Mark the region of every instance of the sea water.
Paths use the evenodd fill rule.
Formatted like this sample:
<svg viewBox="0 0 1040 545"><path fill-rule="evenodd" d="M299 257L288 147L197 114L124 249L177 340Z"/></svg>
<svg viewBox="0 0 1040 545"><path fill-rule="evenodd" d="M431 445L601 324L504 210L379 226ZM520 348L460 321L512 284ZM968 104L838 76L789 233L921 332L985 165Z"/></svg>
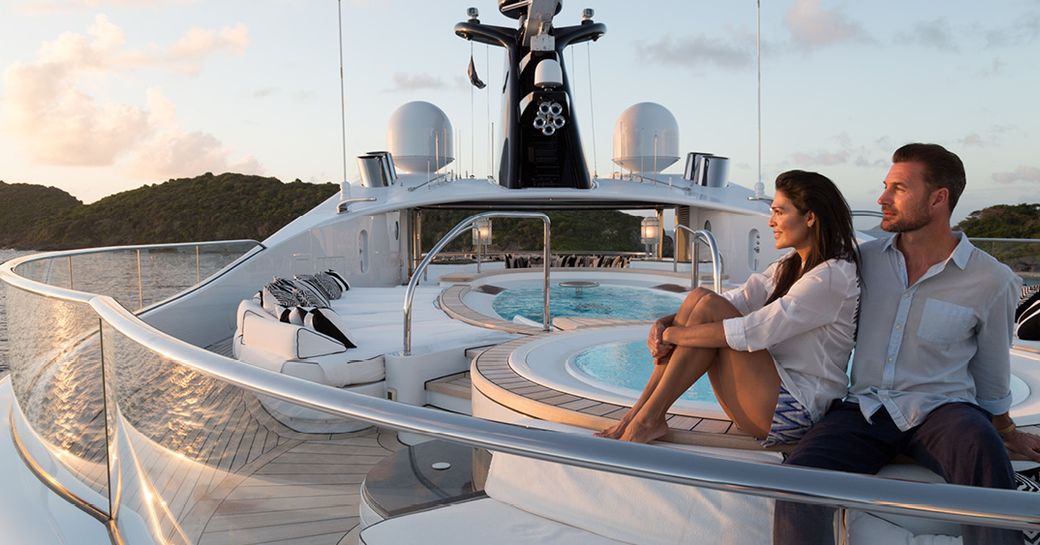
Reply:
<svg viewBox="0 0 1040 545"><path fill-rule="evenodd" d="M6 373L8 369L7 358L7 321L6 304L6 286L0 286L0 374ZM33 252L4 249L0 249L0 263L28 254Z"/></svg>

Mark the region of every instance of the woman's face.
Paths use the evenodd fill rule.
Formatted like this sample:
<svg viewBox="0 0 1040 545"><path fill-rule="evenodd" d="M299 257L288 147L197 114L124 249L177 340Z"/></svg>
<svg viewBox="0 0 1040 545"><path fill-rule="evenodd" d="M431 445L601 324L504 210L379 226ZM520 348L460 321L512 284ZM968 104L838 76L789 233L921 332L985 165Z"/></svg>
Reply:
<svg viewBox="0 0 1040 545"><path fill-rule="evenodd" d="M769 225L773 232L776 248L781 249L785 248L806 249L811 246L812 232L810 228L815 220L814 216L811 212L802 215L784 193L777 191L771 205L771 213Z"/></svg>

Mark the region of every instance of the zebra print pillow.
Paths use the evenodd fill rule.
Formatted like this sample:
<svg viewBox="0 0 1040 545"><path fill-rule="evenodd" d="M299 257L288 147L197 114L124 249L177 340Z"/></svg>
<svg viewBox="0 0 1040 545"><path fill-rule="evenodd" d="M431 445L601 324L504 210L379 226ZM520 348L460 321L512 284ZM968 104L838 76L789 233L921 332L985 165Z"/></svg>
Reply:
<svg viewBox="0 0 1040 545"><path fill-rule="evenodd" d="M321 288L316 282L304 280L298 278L292 281L294 288L293 293L295 300L296 306L310 307L315 308L329 308L329 299L325 294Z"/></svg>
<svg viewBox="0 0 1040 545"><path fill-rule="evenodd" d="M1015 331L1018 337L1023 340L1040 340L1040 286L1028 286L1023 289L1019 305L1015 313L1016 322L1015 327Z"/></svg>

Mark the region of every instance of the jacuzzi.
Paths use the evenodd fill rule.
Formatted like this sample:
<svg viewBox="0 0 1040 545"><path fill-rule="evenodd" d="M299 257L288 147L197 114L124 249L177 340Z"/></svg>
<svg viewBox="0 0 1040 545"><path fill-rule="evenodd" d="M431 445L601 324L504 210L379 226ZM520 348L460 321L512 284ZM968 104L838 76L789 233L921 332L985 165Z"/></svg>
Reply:
<svg viewBox="0 0 1040 545"><path fill-rule="evenodd" d="M510 368L525 379L563 393L581 398L630 407L640 393L646 379L611 380L609 376L589 372L580 362L587 355L599 351L601 356L610 357L613 348L633 343L644 344L649 328L648 324L580 329L576 331L552 334L526 342L511 352L508 359ZM1040 396L1034 396L1032 392L1040 392L1040 354L1012 349L1011 356L1012 375L1011 380L1012 401L1011 416L1022 426L1040 423ZM679 399L669 412L685 416L728 419L714 398L707 376L700 379L688 392L693 394ZM650 361L648 355L644 360L632 362L648 378ZM633 351L615 351L626 357Z"/></svg>

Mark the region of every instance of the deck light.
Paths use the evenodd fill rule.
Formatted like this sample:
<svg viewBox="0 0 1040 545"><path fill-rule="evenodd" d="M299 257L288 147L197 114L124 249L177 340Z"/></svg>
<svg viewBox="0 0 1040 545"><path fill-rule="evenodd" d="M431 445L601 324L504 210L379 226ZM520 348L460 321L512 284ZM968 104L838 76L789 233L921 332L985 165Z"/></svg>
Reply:
<svg viewBox="0 0 1040 545"><path fill-rule="evenodd" d="M661 223L658 217L646 217L641 222L640 232L641 234L641 241L647 248L648 253L652 252L652 248L658 244L660 235Z"/></svg>
<svg viewBox="0 0 1040 545"><path fill-rule="evenodd" d="M477 273L481 273L481 267L482 255L487 246L491 245L492 239L492 222L490 218L484 218L474 221L471 230L473 244L477 250Z"/></svg>

